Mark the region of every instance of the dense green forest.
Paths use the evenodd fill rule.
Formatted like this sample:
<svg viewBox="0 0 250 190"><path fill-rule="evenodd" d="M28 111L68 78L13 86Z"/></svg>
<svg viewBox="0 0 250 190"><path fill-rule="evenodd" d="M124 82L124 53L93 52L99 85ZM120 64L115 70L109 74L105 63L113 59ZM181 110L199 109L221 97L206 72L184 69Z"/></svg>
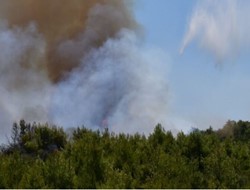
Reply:
<svg viewBox="0 0 250 190"><path fill-rule="evenodd" d="M45 124L29 124L22 120L19 124L14 123L12 129L12 134L7 144L1 146L0 163L0 188L250 188L250 122L242 121L228 121L222 129L214 131L211 127L206 130L200 130L196 129L186 135L181 132L174 137L170 131L165 131L161 125L156 126L153 133L146 137L140 134L129 135L125 134L115 134L110 132L106 129L102 131L93 131L84 127L75 129L72 135L68 136L62 128Z"/></svg>

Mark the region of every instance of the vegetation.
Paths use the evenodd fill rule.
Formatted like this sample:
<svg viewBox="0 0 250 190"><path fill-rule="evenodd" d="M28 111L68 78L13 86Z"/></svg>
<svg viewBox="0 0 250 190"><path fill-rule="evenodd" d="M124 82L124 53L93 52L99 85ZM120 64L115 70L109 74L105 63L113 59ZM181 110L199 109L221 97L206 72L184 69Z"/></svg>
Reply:
<svg viewBox="0 0 250 190"><path fill-rule="evenodd" d="M211 128L202 131L197 129L187 135L181 132L175 137L169 131L165 131L160 124L156 126L153 133L146 137L140 134L131 135L110 133L107 128L103 131L93 131L82 127L75 130L71 138L67 138L67 136L63 129L53 126L34 124L26 124L23 120L18 124L14 124L12 130L12 135L9 144L1 146L0 161L0 188L250 188L250 122L238 121L229 121L222 129L215 131Z"/></svg>

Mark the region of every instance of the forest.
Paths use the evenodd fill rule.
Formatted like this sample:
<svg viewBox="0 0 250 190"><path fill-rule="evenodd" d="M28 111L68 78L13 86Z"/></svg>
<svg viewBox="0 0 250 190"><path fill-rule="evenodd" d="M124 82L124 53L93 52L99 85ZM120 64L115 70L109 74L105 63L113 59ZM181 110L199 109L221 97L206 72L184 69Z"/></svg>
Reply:
<svg viewBox="0 0 250 190"><path fill-rule="evenodd" d="M12 127L12 133L7 143L1 145L0 162L0 188L117 188L250 188L250 122L246 121L228 121L220 130L215 130L211 127L206 130L195 129L187 135L180 131L175 137L170 131L165 131L163 127L159 124L155 126L154 130L150 135L146 136L142 134L116 134L106 129L94 131L84 127L75 128L70 136L63 128L46 124L26 123L23 119L18 123L14 123Z"/></svg>

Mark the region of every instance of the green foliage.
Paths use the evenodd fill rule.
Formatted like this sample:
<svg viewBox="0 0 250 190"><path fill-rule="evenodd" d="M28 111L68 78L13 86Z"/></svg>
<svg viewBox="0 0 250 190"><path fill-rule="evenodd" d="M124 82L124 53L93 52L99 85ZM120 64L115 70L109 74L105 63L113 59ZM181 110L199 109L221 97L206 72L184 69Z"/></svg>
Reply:
<svg viewBox="0 0 250 190"><path fill-rule="evenodd" d="M67 139L63 129L53 126L34 124L28 124L23 120L18 124L13 124L11 139L9 145L1 147L0 160L0 188L105 188L187 188L191 189L196 188L250 188L250 122L238 121L240 122L228 121L222 129L215 131L210 127L209 129L202 131L196 129L187 135L181 132L174 137L170 131L166 131L159 123L155 128L152 134L147 137L143 135L137 134L131 135L110 133L107 128L103 132L90 130L83 127L75 129L71 139Z"/></svg>
<svg viewBox="0 0 250 190"><path fill-rule="evenodd" d="M9 146L3 148L4 152L8 153L12 153L17 151L23 154L25 154L33 156L40 156L41 158L45 158L47 157L49 153L62 149L63 149L67 142L66 137L66 135L62 128L54 127L56 126L50 127L47 124L43 125L38 124L38 126L35 122L32 126L30 124L26 124L24 120L21 120L19 124L15 123L13 124L12 131L12 137L11 135L12 142L10 142Z"/></svg>

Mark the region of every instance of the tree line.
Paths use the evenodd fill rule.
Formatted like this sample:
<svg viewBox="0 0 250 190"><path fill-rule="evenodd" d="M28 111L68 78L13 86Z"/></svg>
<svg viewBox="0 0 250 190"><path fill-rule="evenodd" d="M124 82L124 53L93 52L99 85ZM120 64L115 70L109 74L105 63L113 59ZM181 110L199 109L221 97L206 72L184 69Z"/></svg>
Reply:
<svg viewBox="0 0 250 190"><path fill-rule="evenodd" d="M246 121L228 121L222 129L217 130L213 130L211 126L208 130L201 130L195 129L187 135L180 131L175 137L170 131L166 131L159 123L155 128L153 132L148 136L141 134L117 134L110 132L107 128L103 131L95 131L82 127L75 128L70 138L62 128L46 124L26 123L23 119L18 123L14 123L12 129L12 133L8 144L1 145L0 160L0 188L121 188L240 188L250 188L250 122Z"/></svg>

